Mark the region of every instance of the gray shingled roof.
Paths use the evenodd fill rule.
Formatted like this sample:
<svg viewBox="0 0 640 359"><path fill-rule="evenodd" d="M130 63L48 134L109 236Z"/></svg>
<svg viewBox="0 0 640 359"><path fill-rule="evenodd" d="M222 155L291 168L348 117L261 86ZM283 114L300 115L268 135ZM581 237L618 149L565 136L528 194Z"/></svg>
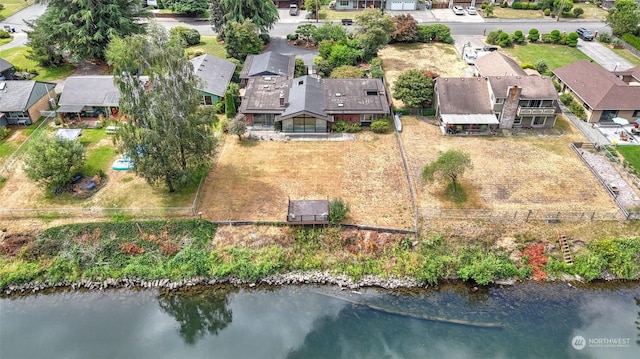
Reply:
<svg viewBox="0 0 640 359"><path fill-rule="evenodd" d="M2 58L0 58L0 73L5 71L14 67L14 65Z"/></svg>
<svg viewBox="0 0 640 359"><path fill-rule="evenodd" d="M0 112L22 112L27 111L30 107L44 96L52 89L55 88L55 84L34 81L12 80L0 81L0 83L4 83L4 89L0 93Z"/></svg>
<svg viewBox="0 0 640 359"><path fill-rule="evenodd" d="M324 97L324 104L326 112L330 114L353 114L366 113L389 114L389 105L385 87L380 79L323 79Z"/></svg>
<svg viewBox="0 0 640 359"><path fill-rule="evenodd" d="M234 73L236 66L234 63L220 58L206 54L193 58L191 61L194 67L194 72L196 76L202 80L202 86L199 90L222 97L224 97L226 91L229 83Z"/></svg>
<svg viewBox="0 0 640 359"><path fill-rule="evenodd" d="M494 51L494 52L478 58L475 61L475 65L479 72L483 76L527 76L526 72L518 65L516 61L498 51Z"/></svg>
<svg viewBox="0 0 640 359"><path fill-rule="evenodd" d="M456 114L460 115L483 114L494 114L491 106L488 87L487 80L483 78L437 78L436 81L440 114Z"/></svg>
<svg viewBox="0 0 640 359"><path fill-rule="evenodd" d="M640 106L640 86L630 86L619 78L613 73L600 66L585 60L581 60L554 70L553 73L594 110L637 110Z"/></svg>
<svg viewBox="0 0 640 359"><path fill-rule="evenodd" d="M281 93L287 100L289 91L290 81L283 77L273 77L269 78L261 77L250 78L244 91L244 95L242 101L239 112L244 113L272 113L279 114L284 110L284 106L280 106L280 100L279 100Z"/></svg>
<svg viewBox="0 0 640 359"><path fill-rule="evenodd" d="M520 97L523 99L528 99L553 100L557 99L557 93L552 81L549 77L531 75L527 76L505 76L507 77L493 76L488 78L495 97L506 99L509 87L514 86L518 86L522 88L522 91Z"/></svg>
<svg viewBox="0 0 640 359"><path fill-rule="evenodd" d="M287 106L281 115L281 119L292 117L304 112L314 115L317 117L325 117L328 115L324 110L324 105L322 100L323 94L322 84L320 79L309 76L305 76L293 79L289 93Z"/></svg>
<svg viewBox="0 0 640 359"><path fill-rule="evenodd" d="M60 106L67 105L102 106L118 106L120 95L119 89L115 85L113 81L113 76L75 76L66 78L62 94L59 100Z"/></svg>
<svg viewBox="0 0 640 359"><path fill-rule="evenodd" d="M269 51L262 54L252 55L247 56L241 74L240 78L247 78L257 76L282 76L290 78L293 77L295 62L295 56L291 55L285 55Z"/></svg>

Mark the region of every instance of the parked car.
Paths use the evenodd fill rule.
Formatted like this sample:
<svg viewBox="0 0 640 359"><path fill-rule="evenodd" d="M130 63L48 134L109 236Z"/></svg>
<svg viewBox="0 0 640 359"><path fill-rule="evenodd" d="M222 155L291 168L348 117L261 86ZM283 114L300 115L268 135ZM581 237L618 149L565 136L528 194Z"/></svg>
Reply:
<svg viewBox="0 0 640 359"><path fill-rule="evenodd" d="M595 38L594 37L593 33L585 28L578 28L576 31L576 32L580 38L586 41L591 41Z"/></svg>
<svg viewBox="0 0 640 359"><path fill-rule="evenodd" d="M487 45L482 48L482 51L486 51L490 52L497 51L498 49L498 47L496 46Z"/></svg>
<svg viewBox="0 0 640 359"><path fill-rule="evenodd" d="M454 6L452 9L455 15L463 15L465 14L463 8L459 6Z"/></svg>
<svg viewBox="0 0 640 359"><path fill-rule="evenodd" d="M297 5L295 4L290 4L289 9L289 15L294 16L295 16L299 15L299 11L300 11Z"/></svg>
<svg viewBox="0 0 640 359"><path fill-rule="evenodd" d="M476 8L472 6L468 6L466 9L467 13L470 15L477 15L477 10Z"/></svg>

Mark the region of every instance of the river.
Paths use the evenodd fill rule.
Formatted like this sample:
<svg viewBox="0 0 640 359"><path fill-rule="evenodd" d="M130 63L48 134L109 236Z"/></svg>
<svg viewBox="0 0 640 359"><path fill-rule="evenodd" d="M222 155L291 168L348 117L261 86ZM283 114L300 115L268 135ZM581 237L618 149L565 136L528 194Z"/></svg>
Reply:
<svg viewBox="0 0 640 359"><path fill-rule="evenodd" d="M133 290L123 289L88 292L61 292L0 300L0 359L27 358L372 358L640 358L640 283L576 287L565 283L545 284L530 282L508 287L485 288L473 293L464 284L444 285L437 289L395 291L372 289L354 291L322 286L293 286L243 289L230 287L200 288L183 295L165 295L155 290ZM414 318L418 316L458 321L481 325L497 325L501 327L482 327Z"/></svg>

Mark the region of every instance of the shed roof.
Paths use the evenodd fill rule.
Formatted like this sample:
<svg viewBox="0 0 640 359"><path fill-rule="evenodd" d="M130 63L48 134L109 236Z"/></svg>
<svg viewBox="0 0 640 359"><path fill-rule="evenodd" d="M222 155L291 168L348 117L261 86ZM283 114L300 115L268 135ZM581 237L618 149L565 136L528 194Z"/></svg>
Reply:
<svg viewBox="0 0 640 359"><path fill-rule="evenodd" d="M82 129L57 129L55 135L59 138L65 140L71 141L75 141L81 134Z"/></svg>
<svg viewBox="0 0 640 359"><path fill-rule="evenodd" d="M206 54L193 58L191 61L194 67L194 72L197 77L202 80L202 84L199 90L222 97L224 97L226 91L229 83L234 73L236 66L234 63L220 58Z"/></svg>
<svg viewBox="0 0 640 359"><path fill-rule="evenodd" d="M550 77L530 75L528 76L508 76L504 77L500 76L492 76L488 78L493 92L496 97L506 98L510 86L518 86L522 88L520 96L523 99L557 99L557 92Z"/></svg>
<svg viewBox="0 0 640 359"><path fill-rule="evenodd" d="M444 114L440 116L444 123L456 125L461 124L500 124L496 116L492 114L468 114L462 115L448 114Z"/></svg>
<svg viewBox="0 0 640 359"><path fill-rule="evenodd" d="M14 65L2 58L0 58L0 73L10 69L14 67Z"/></svg>
<svg viewBox="0 0 640 359"><path fill-rule="evenodd" d="M102 106L118 106L120 95L119 90L114 83L113 76L73 76L66 79L62 94L59 100L60 106L67 105Z"/></svg>

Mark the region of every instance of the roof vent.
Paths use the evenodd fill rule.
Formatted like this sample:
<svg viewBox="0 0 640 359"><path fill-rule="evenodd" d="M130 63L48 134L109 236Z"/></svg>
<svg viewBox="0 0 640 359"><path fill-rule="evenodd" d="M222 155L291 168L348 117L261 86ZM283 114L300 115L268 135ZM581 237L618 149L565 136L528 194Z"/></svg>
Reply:
<svg viewBox="0 0 640 359"><path fill-rule="evenodd" d="M265 76L264 79L266 81L271 81L272 79L273 78L269 76Z"/></svg>
<svg viewBox="0 0 640 359"><path fill-rule="evenodd" d="M6 87L6 82L0 82L0 90L4 90Z"/></svg>
<svg viewBox="0 0 640 359"><path fill-rule="evenodd" d="M341 97L341 93L337 93L336 92L335 97Z"/></svg>
<svg viewBox="0 0 640 359"><path fill-rule="evenodd" d="M263 88L268 89L270 88L270 85L266 84L265 85L264 83Z"/></svg>
<svg viewBox="0 0 640 359"><path fill-rule="evenodd" d="M336 106L340 107L344 107L344 104L342 103L338 103L338 105Z"/></svg>

